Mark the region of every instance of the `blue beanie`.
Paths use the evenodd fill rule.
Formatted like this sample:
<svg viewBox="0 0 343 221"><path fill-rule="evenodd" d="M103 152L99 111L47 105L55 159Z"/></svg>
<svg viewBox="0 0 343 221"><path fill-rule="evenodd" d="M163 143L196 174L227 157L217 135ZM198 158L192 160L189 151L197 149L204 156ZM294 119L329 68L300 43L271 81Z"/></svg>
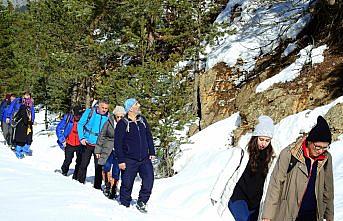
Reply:
<svg viewBox="0 0 343 221"><path fill-rule="evenodd" d="M133 105L137 103L138 101L134 98L130 98L128 99L124 102L124 106L126 113L128 113Z"/></svg>

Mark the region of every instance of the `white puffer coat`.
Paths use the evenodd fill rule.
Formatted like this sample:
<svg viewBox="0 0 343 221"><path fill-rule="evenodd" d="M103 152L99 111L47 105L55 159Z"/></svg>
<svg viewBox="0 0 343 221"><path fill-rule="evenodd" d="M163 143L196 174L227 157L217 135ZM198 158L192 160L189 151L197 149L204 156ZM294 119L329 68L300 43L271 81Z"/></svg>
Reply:
<svg viewBox="0 0 343 221"><path fill-rule="evenodd" d="M232 217L232 216L228 208L228 203L232 195L237 182L238 182L244 171L248 163L249 159L249 155L246 149L238 147L232 148L231 157L229 158L227 163L219 175L215 184L211 192L210 197L212 203L217 209L218 214L222 217L225 212L227 216ZM265 197L265 193L269 182L270 175L275 163L275 156L273 156L268 168L270 168L266 179L264 185L263 191L264 193L261 202L260 209L263 205L263 202Z"/></svg>

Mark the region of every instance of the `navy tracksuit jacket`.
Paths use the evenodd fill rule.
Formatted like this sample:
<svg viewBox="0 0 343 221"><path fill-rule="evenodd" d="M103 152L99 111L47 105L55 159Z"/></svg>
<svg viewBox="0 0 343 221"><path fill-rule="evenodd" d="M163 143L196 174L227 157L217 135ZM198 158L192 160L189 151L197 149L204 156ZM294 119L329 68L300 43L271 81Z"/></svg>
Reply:
<svg viewBox="0 0 343 221"><path fill-rule="evenodd" d="M153 168L149 156L155 155L153 140L150 128L145 118L141 116L137 116L137 122L132 121L126 116L118 122L115 131L114 143L116 156L119 164L124 162L127 168L123 171L121 176L122 180L120 191L120 200L123 205L128 207L130 205L132 188L134 183L135 178L138 172L142 180L142 185L139 194L138 200L147 203L151 194L154 180Z"/></svg>

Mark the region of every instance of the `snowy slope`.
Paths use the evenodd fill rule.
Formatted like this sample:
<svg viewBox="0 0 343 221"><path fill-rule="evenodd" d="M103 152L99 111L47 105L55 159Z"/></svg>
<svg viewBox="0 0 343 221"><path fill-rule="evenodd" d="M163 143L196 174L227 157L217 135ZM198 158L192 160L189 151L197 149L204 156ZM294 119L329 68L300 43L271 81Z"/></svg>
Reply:
<svg viewBox="0 0 343 221"><path fill-rule="evenodd" d="M37 117L38 124L34 126L35 133L33 146L33 156L18 160L9 148L0 143L0 186L1 190L0 195L1 202L0 209L1 220L11 221L18 220L30 220L34 221L53 220L81 220L85 221L96 220L167 220L232 220L228 217L219 217L210 202L209 195L213 185L225 164L231 155L229 145L231 131L236 128L240 121L238 113L209 127L191 138L193 144L188 144L182 147L183 151L175 164L178 174L170 178L156 180L151 198L149 202L149 214L140 214L133 206L128 209L119 205L117 201L106 199L100 191L93 189L91 181L94 173L94 165L90 164L87 176L88 182L84 185L80 184L69 177L65 177L52 171L59 168L63 160L63 153L55 143L56 138L52 132L43 131L43 113L39 113ZM314 124L318 115L325 115L329 109L338 103L343 103L343 96L332 103L312 110L308 110L285 118L276 126L275 140L279 140L278 145L274 142L275 147L279 150L291 143L298 137L300 131L309 131ZM341 140L333 143L330 151L333 155L335 183L335 221L343 220L343 192L338 187L343 184L343 178L341 174L343 170L343 153L341 149L343 145L343 134ZM139 183L135 183L133 198L137 199ZM249 133L240 140L241 145L245 145L249 137Z"/></svg>
<svg viewBox="0 0 343 221"><path fill-rule="evenodd" d="M281 40L290 39L294 40L303 28L307 25L311 18L307 11L310 3L316 1L304 0L294 0L276 3L269 5L263 1L253 0L230 0L225 8L216 20L217 24L226 23L230 26L222 31L226 34L222 37L219 37L215 45L212 46L208 45L206 49L207 58L206 65L206 69L211 69L216 63L224 62L230 67L236 64L237 60L241 59L243 63L240 68L243 71L250 71L254 69L257 58L261 56L272 52L279 44ZM237 17L233 18L232 10L236 10Z"/></svg>

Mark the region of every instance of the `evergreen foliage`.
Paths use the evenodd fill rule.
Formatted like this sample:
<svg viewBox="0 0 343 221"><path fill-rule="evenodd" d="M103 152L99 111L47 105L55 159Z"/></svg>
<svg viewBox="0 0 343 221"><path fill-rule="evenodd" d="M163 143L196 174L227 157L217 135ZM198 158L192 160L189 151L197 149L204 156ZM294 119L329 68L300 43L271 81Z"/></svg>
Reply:
<svg viewBox="0 0 343 221"><path fill-rule="evenodd" d="M171 168L177 145L182 142L181 138L176 138L175 130L180 128L193 117L193 112L186 108L193 100L194 77L190 76L188 72L176 72L175 67L178 62L187 60L197 67L203 52L204 41L209 42L215 35L215 28L212 24L220 9L227 2L202 0L195 1L183 0L42 0L29 2L27 10L21 11L15 9L13 5L1 6L0 35L4 36L0 40L0 93L13 92L21 94L23 90L31 91L36 103L42 103L51 110L57 112L67 111L72 105L81 104L88 108L92 99L110 98L111 107L122 104L128 97L135 97L141 102L143 113L151 124L161 161L160 168L163 176L170 176L174 173Z"/></svg>

